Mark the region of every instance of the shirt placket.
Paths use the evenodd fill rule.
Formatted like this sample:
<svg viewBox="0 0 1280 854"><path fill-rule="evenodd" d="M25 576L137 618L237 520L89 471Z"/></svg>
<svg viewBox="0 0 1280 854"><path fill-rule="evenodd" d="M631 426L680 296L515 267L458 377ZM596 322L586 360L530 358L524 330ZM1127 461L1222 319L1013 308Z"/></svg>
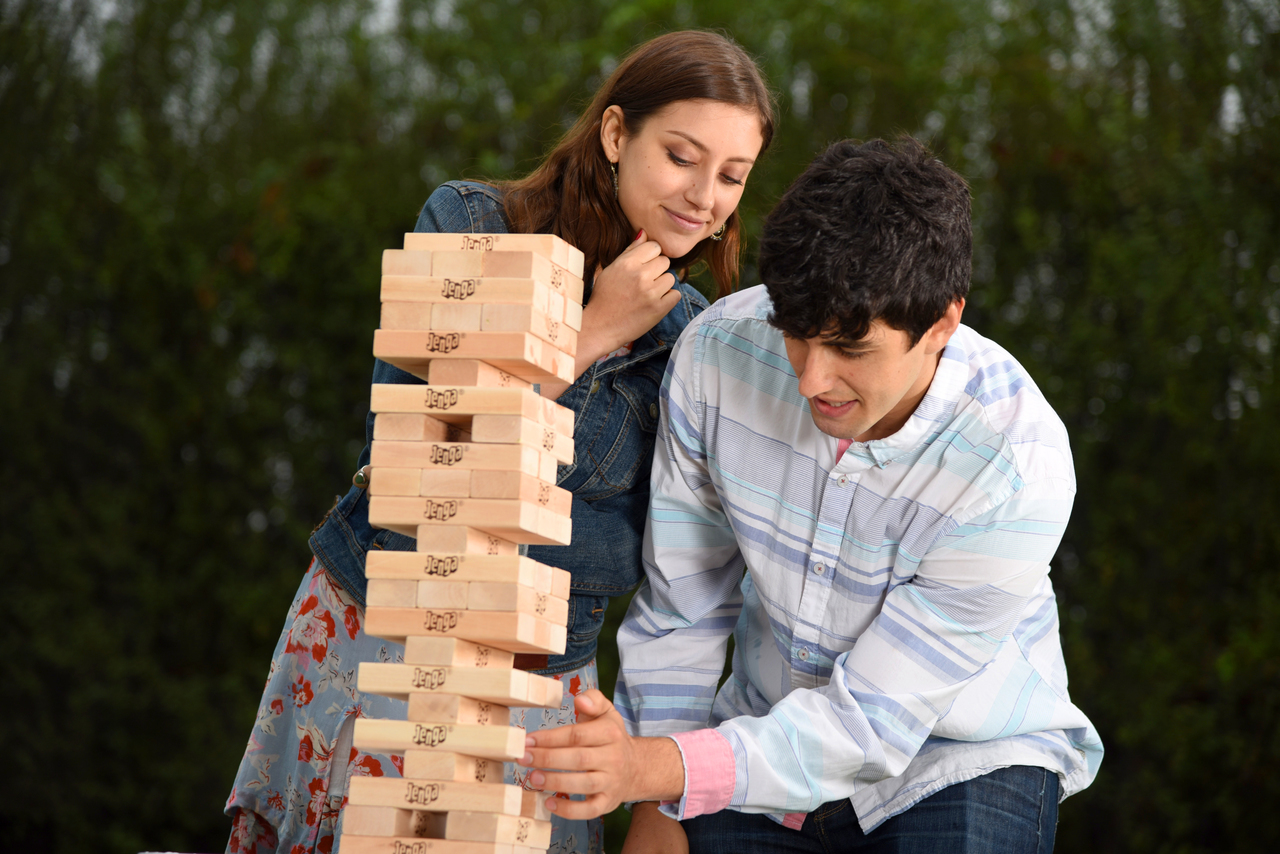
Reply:
<svg viewBox="0 0 1280 854"><path fill-rule="evenodd" d="M828 621L832 587L837 569L844 530L859 477L873 462L850 450L826 476L817 513L817 523L805 573L803 590L798 606L791 651L792 686L809 688L824 683L833 663L824 652L821 643L822 628Z"/></svg>

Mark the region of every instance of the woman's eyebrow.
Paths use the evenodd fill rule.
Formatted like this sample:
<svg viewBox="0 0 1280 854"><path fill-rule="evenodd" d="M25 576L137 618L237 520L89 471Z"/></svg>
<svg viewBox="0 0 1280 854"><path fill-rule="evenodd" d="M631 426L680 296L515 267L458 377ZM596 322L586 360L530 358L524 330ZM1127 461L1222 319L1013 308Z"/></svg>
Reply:
<svg viewBox="0 0 1280 854"><path fill-rule="evenodd" d="M687 133L675 129L667 131L682 138L704 153L708 152L707 147L695 138ZM735 157L725 158L729 162L742 162L748 164L754 164L754 158L740 157Z"/></svg>

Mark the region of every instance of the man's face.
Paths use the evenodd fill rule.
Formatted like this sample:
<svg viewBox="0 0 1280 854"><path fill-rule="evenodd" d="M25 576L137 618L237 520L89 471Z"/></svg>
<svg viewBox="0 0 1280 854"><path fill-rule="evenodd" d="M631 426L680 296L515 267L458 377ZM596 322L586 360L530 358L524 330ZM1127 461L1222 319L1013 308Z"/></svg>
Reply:
<svg viewBox="0 0 1280 854"><path fill-rule="evenodd" d="M804 339L784 336L787 356L799 381L799 393L808 399L813 420L821 431L837 438L864 441L886 438L901 429L926 394L935 372L940 354L959 322L964 301L956 301L948 311L914 346L909 346L909 335L876 319L864 339L853 342L822 335Z"/></svg>

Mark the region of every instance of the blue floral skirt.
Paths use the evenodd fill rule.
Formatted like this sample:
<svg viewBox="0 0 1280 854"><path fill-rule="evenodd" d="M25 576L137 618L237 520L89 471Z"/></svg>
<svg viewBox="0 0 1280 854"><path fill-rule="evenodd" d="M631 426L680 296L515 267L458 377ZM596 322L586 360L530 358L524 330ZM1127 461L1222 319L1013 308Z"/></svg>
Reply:
<svg viewBox="0 0 1280 854"><path fill-rule="evenodd" d="M351 746L356 718L405 719L407 703L356 691L357 664L362 661L402 662L403 646L363 634L364 611L313 560L290 610L272 659L264 694L225 811L233 821L227 852L282 852L286 854L330 853L336 850L348 782L353 775L401 777L403 760L399 755L367 754ZM581 691L599 687L595 660L582 668L553 677L564 682L564 699L559 709L513 708L512 723L529 731L576 722L572 698ZM567 821L553 815L552 853L557 854L599 854L602 850L603 820ZM506 782L526 786L527 769L506 764Z"/></svg>

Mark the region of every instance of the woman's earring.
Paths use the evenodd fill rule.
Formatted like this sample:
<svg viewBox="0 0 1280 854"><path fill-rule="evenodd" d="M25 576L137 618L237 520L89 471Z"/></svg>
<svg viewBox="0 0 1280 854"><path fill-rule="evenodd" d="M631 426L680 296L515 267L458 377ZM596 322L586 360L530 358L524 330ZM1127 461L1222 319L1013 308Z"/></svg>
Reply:
<svg viewBox="0 0 1280 854"><path fill-rule="evenodd" d="M719 241L723 239L727 226L727 221L721 225L719 229L710 236L712 240Z"/></svg>
<svg viewBox="0 0 1280 854"><path fill-rule="evenodd" d="M618 198L619 192L619 188L617 166L615 162L609 161L610 169L611 167L613 185L615 200Z"/></svg>

